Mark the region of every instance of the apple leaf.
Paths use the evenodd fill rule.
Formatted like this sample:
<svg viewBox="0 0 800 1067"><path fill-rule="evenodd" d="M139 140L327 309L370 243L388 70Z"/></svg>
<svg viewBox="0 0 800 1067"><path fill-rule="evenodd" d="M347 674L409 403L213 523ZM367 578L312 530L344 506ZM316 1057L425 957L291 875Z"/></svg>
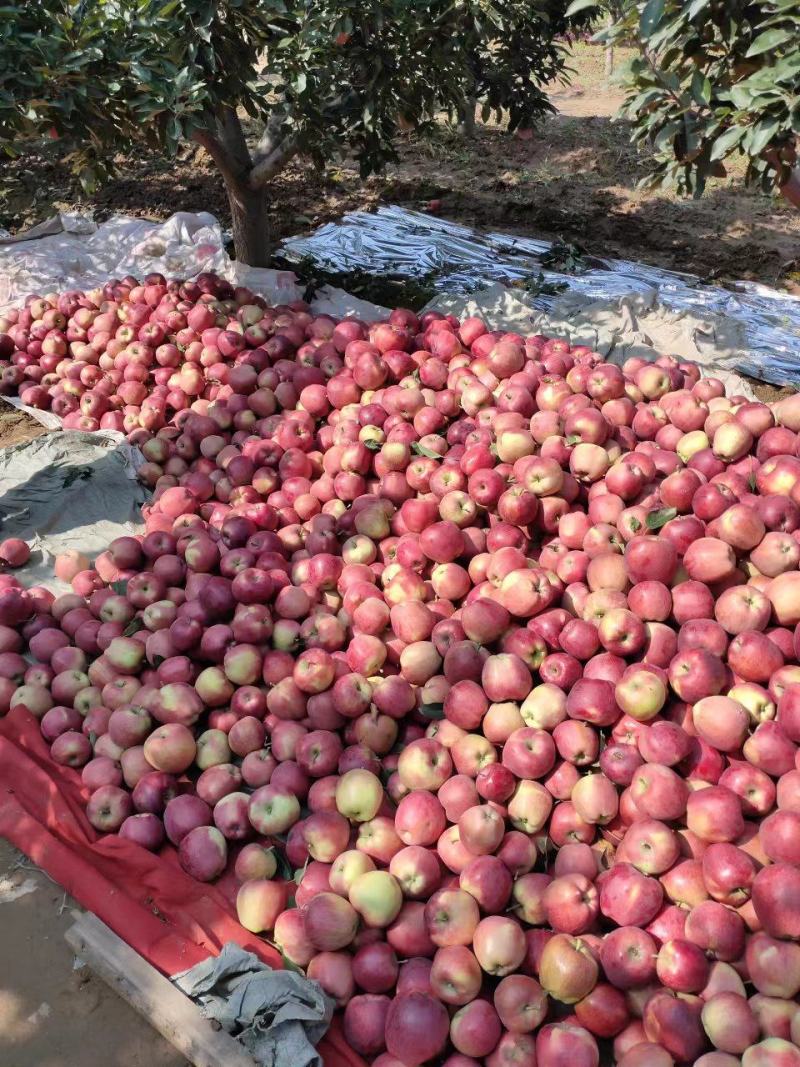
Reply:
<svg viewBox="0 0 800 1067"><path fill-rule="evenodd" d="M657 531L677 516L677 509L672 507L667 507L652 511L647 514L646 521L647 528L651 531Z"/></svg>
<svg viewBox="0 0 800 1067"><path fill-rule="evenodd" d="M442 456L437 452L417 442L413 442L411 447L413 452L424 457L437 460L441 460Z"/></svg>
<svg viewBox="0 0 800 1067"><path fill-rule="evenodd" d="M598 0L574 0L567 9L565 16L568 18L574 15L589 9L600 7Z"/></svg>
<svg viewBox="0 0 800 1067"><path fill-rule="evenodd" d="M444 718L443 705L440 703L422 704L419 709L421 714L427 719L432 720L440 720Z"/></svg>
<svg viewBox="0 0 800 1067"><path fill-rule="evenodd" d="M376 452L380 450L382 446L381 443L373 439L369 439L364 442L366 448L372 452Z"/></svg>
<svg viewBox="0 0 800 1067"><path fill-rule="evenodd" d="M147 628L143 620L140 616L135 616L123 631L123 636L130 637L142 630Z"/></svg>
<svg viewBox="0 0 800 1067"><path fill-rule="evenodd" d="M128 588L128 580L120 580L110 583L110 587L116 595L126 596Z"/></svg>
<svg viewBox="0 0 800 1067"><path fill-rule="evenodd" d="M294 872L293 879L296 885L300 885L305 874L310 860L310 855L304 863L303 867L299 868Z"/></svg>
<svg viewBox="0 0 800 1067"><path fill-rule="evenodd" d="M275 848L275 854L277 865L276 878L283 881L293 881L295 877L295 872L282 850Z"/></svg>
<svg viewBox="0 0 800 1067"><path fill-rule="evenodd" d="M268 938L264 937L263 940L281 956L285 969L299 973L304 974L303 970L288 957L285 952L279 944Z"/></svg>

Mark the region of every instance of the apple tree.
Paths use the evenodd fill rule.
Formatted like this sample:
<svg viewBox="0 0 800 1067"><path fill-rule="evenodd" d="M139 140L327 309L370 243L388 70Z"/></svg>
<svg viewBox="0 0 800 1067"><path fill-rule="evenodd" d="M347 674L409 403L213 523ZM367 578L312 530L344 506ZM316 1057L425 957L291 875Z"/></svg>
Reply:
<svg viewBox="0 0 800 1067"><path fill-rule="evenodd" d="M651 156L652 164L647 183L653 186L676 186L685 192L701 195L709 177L725 175L725 161L735 157L744 158L747 182L778 189L792 202L800 205L800 180L795 171L797 138L800 133L800 0L766 0L760 3L743 0L622 0L622 9L612 26L596 36L599 40L637 45L637 53L622 75L627 97L621 114L631 121L633 139ZM600 13L601 4L588 0L574 0L568 11L573 14Z"/></svg>
<svg viewBox="0 0 800 1067"><path fill-rule="evenodd" d="M0 149L13 154L48 134L55 139L87 188L113 172L115 157L144 148L172 155L183 140L201 144L219 170L229 199L237 257L260 266L269 260L268 206L269 183L295 156L304 155L321 165L339 153L353 154L365 176L392 158L398 130L426 127L442 109L455 114L466 98L479 98L488 112L506 112L511 130L529 125L550 108L543 86L565 72L567 54L558 34L563 31L566 0L284 0L27 0L4 9L0 21Z"/></svg>

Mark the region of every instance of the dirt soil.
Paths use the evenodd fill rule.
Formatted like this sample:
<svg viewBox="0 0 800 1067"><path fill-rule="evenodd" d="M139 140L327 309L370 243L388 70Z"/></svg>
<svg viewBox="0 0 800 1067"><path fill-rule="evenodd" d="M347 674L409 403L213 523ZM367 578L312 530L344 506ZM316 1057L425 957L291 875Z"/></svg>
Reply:
<svg viewBox="0 0 800 1067"><path fill-rule="evenodd" d="M0 839L0 1032L0 1063L5 1067L188 1067L184 1058L112 990L76 960L64 937L76 905L70 896L6 842Z"/></svg>
<svg viewBox="0 0 800 1067"><path fill-rule="evenodd" d="M5 402L0 401L0 448L21 443L35 438L49 432L46 428L25 412L20 411Z"/></svg>
<svg viewBox="0 0 800 1067"><path fill-rule="evenodd" d="M479 228L579 242L590 252L617 254L662 266L694 272L705 278L754 279L770 284L789 281L800 250L800 213L774 198L743 188L740 171L713 182L704 198L694 201L635 187L645 172L644 161L629 143L626 124L612 121L623 96L605 76L601 49L579 43L572 64L576 71L571 87L554 89L551 99L558 111L527 139L510 136L501 125L478 123L474 139L465 139L443 123L430 136L407 135L400 143L400 161L364 183L352 163L344 161L321 170L298 161L273 182L272 221L276 240L315 228L349 210L373 208L383 201L426 210L433 200L439 215ZM54 156L28 155L6 164L0 185L0 224L13 232L59 209L93 209L99 219L119 210L161 220L177 210L208 210L229 225L229 212L221 182L202 150L187 146L175 161L141 155L120 161L120 175L87 200Z"/></svg>

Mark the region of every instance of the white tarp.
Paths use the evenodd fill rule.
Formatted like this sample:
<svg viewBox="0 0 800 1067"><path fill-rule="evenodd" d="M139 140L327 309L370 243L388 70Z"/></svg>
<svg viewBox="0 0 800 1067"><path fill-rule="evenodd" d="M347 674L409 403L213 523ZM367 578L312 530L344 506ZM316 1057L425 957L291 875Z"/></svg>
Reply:
<svg viewBox="0 0 800 1067"><path fill-rule="evenodd" d="M688 311L667 308L658 301L654 292L600 300L571 292L555 300L549 311L541 311L524 291L498 284L467 295L443 294L430 301L428 307L463 317L478 315L497 328L526 333L535 332L567 339L573 344L585 344L600 352L611 361L620 364L633 355L653 361L660 354L671 354L699 365L704 376L718 377L725 383L728 393L754 397L750 384L732 369L722 351L730 351L738 332L735 323L730 323L724 335L720 325L709 322Z"/></svg>
<svg viewBox="0 0 800 1067"><path fill-rule="evenodd" d="M230 259L225 250L223 232L217 219L211 214L181 212L162 223L117 215L98 225L85 215L60 214L14 237L0 235L0 310L18 302L31 293L44 293L73 289L90 289L129 274L139 278L156 271L167 277L191 278L203 272L215 272L234 284L245 286L261 293L273 304L286 303L302 298L293 272L250 267Z"/></svg>
<svg viewBox="0 0 800 1067"><path fill-rule="evenodd" d="M111 431L95 432L65 431L43 435L30 441L0 449L0 538L21 537L31 545L32 560L19 574L25 585L42 584L58 592L67 588L53 578L54 557L69 549L76 549L92 558L106 549L114 538L139 532L143 527L140 509L149 494L136 478L136 469L142 458L140 453L125 440L124 435Z"/></svg>

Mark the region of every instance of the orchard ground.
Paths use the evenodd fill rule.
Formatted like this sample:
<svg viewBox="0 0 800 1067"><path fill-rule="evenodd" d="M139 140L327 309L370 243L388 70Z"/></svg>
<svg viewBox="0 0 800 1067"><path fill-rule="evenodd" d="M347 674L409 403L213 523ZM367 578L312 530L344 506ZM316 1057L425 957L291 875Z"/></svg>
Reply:
<svg viewBox="0 0 800 1067"><path fill-rule="evenodd" d="M188 1067L184 1058L129 1006L85 967L75 967L75 957L63 937L73 920L74 900L4 840L0 840L0 974L0 1062L9 1067L146 1067Z"/></svg>
<svg viewBox="0 0 800 1067"><path fill-rule="evenodd" d="M440 215L475 227L578 242L597 255L616 254L725 281L745 277L771 284L789 281L800 238L800 213L776 198L743 189L740 172L715 182L699 202L635 188L645 170L644 161L629 143L627 125L611 121L623 96L605 76L603 50L594 45L575 45L571 86L553 88L552 101L559 111L526 140L510 137L502 125L477 123L475 137L467 140L443 123L431 137L408 135L400 140L400 161L363 183L354 165L335 163L322 170L298 161L273 182L272 226L276 240L338 218L343 212L390 202L423 209L432 200L441 200ZM177 210L210 210L227 226L230 218L221 182L202 149L186 146L177 161L145 156L119 160L120 175L88 201L53 156L25 156L5 164L4 179L0 179L0 225L13 231L46 217L54 209L94 208L99 219L117 210L162 220ZM617 62L626 60L625 50L618 50Z"/></svg>

